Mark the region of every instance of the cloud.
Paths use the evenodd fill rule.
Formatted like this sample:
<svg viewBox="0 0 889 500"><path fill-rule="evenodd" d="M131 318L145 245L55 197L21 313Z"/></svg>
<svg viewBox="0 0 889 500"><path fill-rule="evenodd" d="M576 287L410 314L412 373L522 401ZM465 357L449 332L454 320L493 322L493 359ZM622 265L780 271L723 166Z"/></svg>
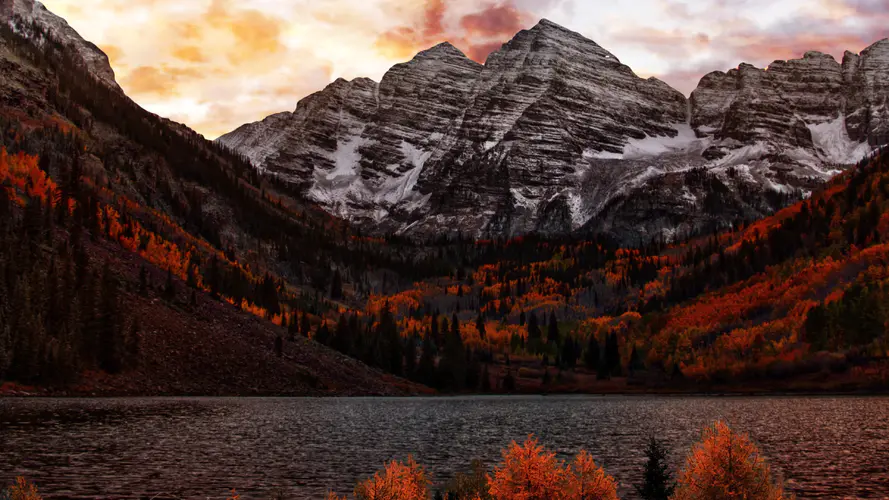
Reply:
<svg viewBox="0 0 889 500"><path fill-rule="evenodd" d="M662 0L657 3L665 24L674 24L672 29L659 28L628 22L615 26L609 38L619 46L644 51L649 58L662 63L658 69L644 69L640 72L646 76L656 76L688 95L694 89L702 76L711 71L735 68L743 61L763 68L775 61L802 57L805 52L813 50L830 54L840 61L846 50L858 52L887 34L885 27L889 21L889 0L819 0L800 4L783 11L766 0L712 1L701 11L695 10L687 4Z"/></svg>
<svg viewBox="0 0 889 500"><path fill-rule="evenodd" d="M447 3L443 0L425 0L420 11L411 22L390 29L378 37L375 47L388 57L407 58L436 44L447 41L464 51L471 58L483 64L488 55L514 36L519 31L529 27L539 19L533 11L520 7L514 0L474 5L467 10L464 4ZM538 7L553 2L538 2Z"/></svg>

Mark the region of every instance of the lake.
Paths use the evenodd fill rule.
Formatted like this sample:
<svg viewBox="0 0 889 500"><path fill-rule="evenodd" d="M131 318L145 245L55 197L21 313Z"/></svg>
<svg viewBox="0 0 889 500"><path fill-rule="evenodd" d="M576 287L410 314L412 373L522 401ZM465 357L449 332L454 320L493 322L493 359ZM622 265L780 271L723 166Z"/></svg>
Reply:
<svg viewBox="0 0 889 500"><path fill-rule="evenodd" d="M798 498L889 498L889 398L867 397L481 397L390 399L162 398L127 399L0 399L0 481L6 484L19 474L30 478L48 498L133 498L146 497L223 498L235 487L242 498L264 498L277 489L293 499L322 498L328 489L350 494L356 480L376 472L388 460L413 454L439 482L467 469L473 457L496 465L503 447L532 433L564 459L585 447L621 485L622 498L633 498L632 485L639 481L646 438L651 433L667 441L674 465L679 465L704 426L719 418L728 421L735 430L749 433Z"/></svg>

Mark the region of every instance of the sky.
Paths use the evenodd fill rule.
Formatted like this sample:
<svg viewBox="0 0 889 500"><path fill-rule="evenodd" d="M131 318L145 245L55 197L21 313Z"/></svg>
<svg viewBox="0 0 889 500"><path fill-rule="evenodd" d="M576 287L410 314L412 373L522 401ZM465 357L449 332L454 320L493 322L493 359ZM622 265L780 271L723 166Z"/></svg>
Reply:
<svg viewBox="0 0 889 500"><path fill-rule="evenodd" d="M370 77L378 81L392 65L411 59L415 53L447 40L481 63L519 30L532 27L544 17L595 40L643 77L656 76L688 95L707 72L735 68L743 61L763 68L775 60L799 57L808 50L819 50L841 59L845 49L856 53L889 34L889 0L347 0L43 0L44 4L108 54L119 83L130 96L148 110L186 124L211 139L273 113L294 110L298 101L338 78Z"/></svg>

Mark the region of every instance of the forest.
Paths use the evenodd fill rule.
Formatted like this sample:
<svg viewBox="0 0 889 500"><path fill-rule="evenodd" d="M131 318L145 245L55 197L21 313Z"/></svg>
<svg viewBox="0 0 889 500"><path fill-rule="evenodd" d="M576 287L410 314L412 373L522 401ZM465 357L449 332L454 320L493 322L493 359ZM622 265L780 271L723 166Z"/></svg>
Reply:
<svg viewBox="0 0 889 500"><path fill-rule="evenodd" d="M278 357L307 338L389 374L445 392L600 392L742 390L881 390L889 383L887 320L889 229L889 157L880 149L809 197L759 221L737 220L730 229L622 249L606 234L478 240L466 237L419 241L388 235L369 235L293 196L273 177L260 174L241 157L180 126L152 114L90 75L69 50L35 26L0 27L2 61L15 67L13 80L0 86L0 272L0 380L26 385L61 386L73 384L89 373L120 374L139 366L146 333L143 319L119 301L121 288L150 301L157 297L195 315L202 300L215 301L271 323L277 336L268 349ZM137 276L113 272L120 254L96 250L107 244L140 260ZM704 183L711 173L696 169L686 174Z"/></svg>

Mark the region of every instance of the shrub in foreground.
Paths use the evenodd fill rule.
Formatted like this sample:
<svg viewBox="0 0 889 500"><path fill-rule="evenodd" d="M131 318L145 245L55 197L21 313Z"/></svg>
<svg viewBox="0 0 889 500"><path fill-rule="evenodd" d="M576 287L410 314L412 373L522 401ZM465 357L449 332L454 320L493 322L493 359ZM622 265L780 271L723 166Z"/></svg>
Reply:
<svg viewBox="0 0 889 500"><path fill-rule="evenodd" d="M0 500L42 500L35 485L30 483L22 477L18 477L13 485L0 492Z"/></svg>
<svg viewBox="0 0 889 500"><path fill-rule="evenodd" d="M378 472L372 477L358 484L353 492L358 500L427 500L429 496L429 481L423 467L419 466L412 457L408 457L407 462L403 463L394 461L388 464L382 473Z"/></svg>
<svg viewBox="0 0 889 500"><path fill-rule="evenodd" d="M717 422L704 431L701 442L694 446L680 475L679 483L673 498L675 500L783 500L791 497L785 495L781 486L773 483L770 468L757 448L746 435L734 433L724 422Z"/></svg>
<svg viewBox="0 0 889 500"><path fill-rule="evenodd" d="M584 450L577 455L572 463L567 466L555 458L555 453L547 452L533 437L529 437L522 446L514 442L503 454L503 462L489 478L490 495L496 500L617 500L616 485L615 480L595 464L590 454Z"/></svg>

